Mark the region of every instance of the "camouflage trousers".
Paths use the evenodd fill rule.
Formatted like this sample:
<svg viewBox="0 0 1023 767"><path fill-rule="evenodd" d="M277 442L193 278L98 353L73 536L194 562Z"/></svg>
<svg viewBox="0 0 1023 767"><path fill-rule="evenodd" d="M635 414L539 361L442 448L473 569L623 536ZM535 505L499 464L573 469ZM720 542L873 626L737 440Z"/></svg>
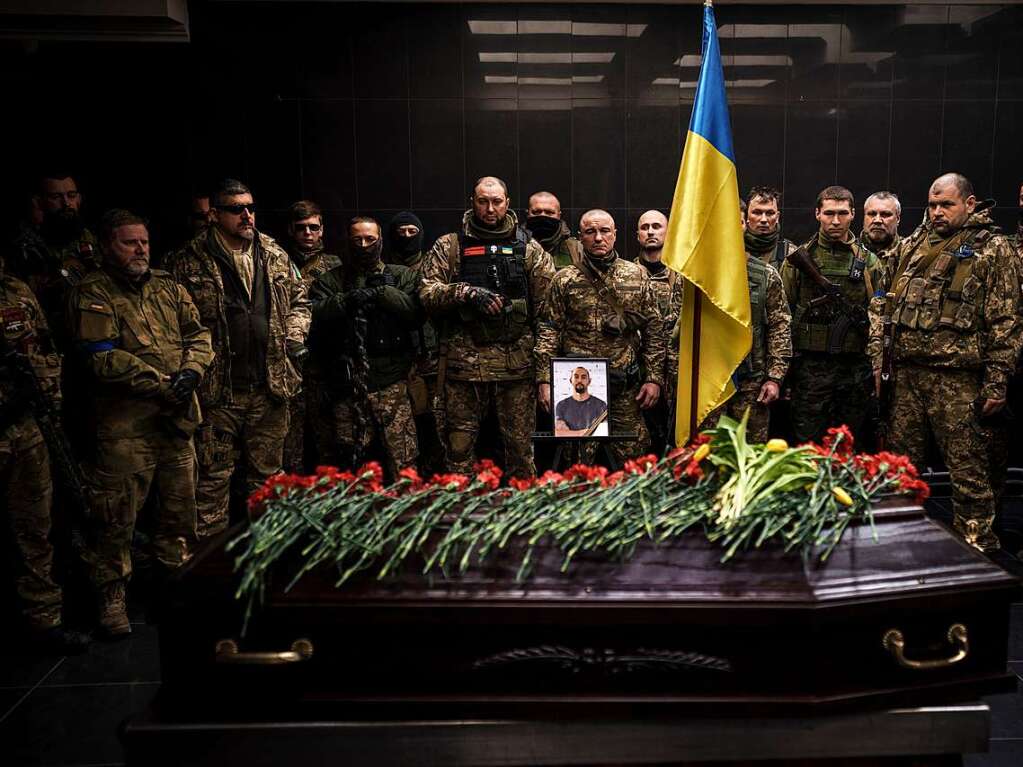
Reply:
<svg viewBox="0 0 1023 767"><path fill-rule="evenodd" d="M869 361L864 355L831 355L820 353L804 353L793 362L787 381L791 392L791 412L793 436L796 442L820 441L828 428L846 424L857 440L862 444L861 438L871 404L872 371Z"/></svg>
<svg viewBox="0 0 1023 767"><path fill-rule="evenodd" d="M20 610L28 627L35 629L50 628L61 624L62 591L52 578L53 547L49 539L51 524L52 487L48 451L34 422L27 420L0 434L0 506L13 553L10 563Z"/></svg>
<svg viewBox="0 0 1023 767"><path fill-rule="evenodd" d="M740 421L748 409L749 413L747 424L747 438L748 442L764 443L768 441L770 413L769 406L757 401L763 383L750 380L742 382L734 395L723 405L711 412L704 421L700 428L702 430L716 426L721 416L726 413L730 418Z"/></svg>
<svg viewBox="0 0 1023 767"><path fill-rule="evenodd" d="M535 386L532 380L485 382L462 381L447 378L443 397L445 414L447 463L450 471L470 474L475 458L475 449L481 423L491 407L495 408L504 451L504 468L506 476L525 478L536 476L532 445L532 434L535 423Z"/></svg>
<svg viewBox="0 0 1023 767"><path fill-rule="evenodd" d="M625 441L608 441L604 443L617 469L621 468L625 461L649 453L651 446L650 435L646 425L643 413L635 399L640 388L638 385L621 392L613 391L610 406L610 427L609 431L611 436L634 433L638 437ZM601 442L586 441L579 444L579 459L582 464L594 464Z"/></svg>
<svg viewBox="0 0 1023 767"><path fill-rule="evenodd" d="M184 563L196 541L196 457L191 439L159 433L144 437L101 440L96 444L94 464L88 467L87 480L89 486L91 518L87 545L83 555L93 585L98 589L112 582L129 578L132 572L131 548L136 521L151 492L155 493L152 555L164 568L173 569Z"/></svg>
<svg viewBox="0 0 1023 767"><path fill-rule="evenodd" d="M303 474L318 464L337 463L337 458L334 443L333 408L329 403L325 385L316 374L307 368L303 377L303 390L289 402L289 429L284 441L282 466L286 472Z"/></svg>
<svg viewBox="0 0 1023 767"><path fill-rule="evenodd" d="M236 391L232 395L232 402L207 409L203 423L195 433L195 448L198 462L199 476L196 490L197 532L200 539L214 535L227 528L229 521L231 479L235 470L234 451L236 446L240 448L246 494L250 494L259 488L268 477L281 471L284 438L288 430L289 411L287 403L273 401L265 391L250 392Z"/></svg>
<svg viewBox="0 0 1023 767"><path fill-rule="evenodd" d="M406 382L403 380L377 391L368 393L364 416L366 420L359 446L360 461L366 458L364 451L376 437L383 446L386 454L386 468L392 481L399 471L406 468L414 468L418 456L416 428ZM346 399L334 404L334 425L336 438L343 452L349 455L353 455L357 442L356 425L357 415L352 399Z"/></svg>
<svg viewBox="0 0 1023 767"><path fill-rule="evenodd" d="M437 373L428 374L419 374L410 379L409 395L413 405L418 440L419 460L419 469L425 476L445 471L445 452L444 448L445 420L445 411L438 397L437 382Z"/></svg>
<svg viewBox="0 0 1023 767"><path fill-rule="evenodd" d="M928 434L932 434L950 475L953 497L953 527L967 542L981 550L997 549L1000 543L992 530L996 508L989 449L993 432L977 421L973 404L980 394L982 376L977 372L910 366L897 366L889 431L893 451L906 454L919 469L924 469Z"/></svg>

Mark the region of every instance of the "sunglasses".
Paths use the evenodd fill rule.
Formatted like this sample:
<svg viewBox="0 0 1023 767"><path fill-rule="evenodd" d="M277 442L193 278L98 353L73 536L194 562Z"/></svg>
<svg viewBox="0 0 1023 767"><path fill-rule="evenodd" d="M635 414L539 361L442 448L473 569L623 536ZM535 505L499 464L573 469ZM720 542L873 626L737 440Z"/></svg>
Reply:
<svg viewBox="0 0 1023 767"><path fill-rule="evenodd" d="M295 230L304 230L315 233L321 231L323 225L317 224L293 224Z"/></svg>
<svg viewBox="0 0 1023 767"><path fill-rule="evenodd" d="M218 210L225 211L234 215L240 215L247 210L250 214L254 214L256 211L255 203L250 203L248 204L243 204L219 205L213 206Z"/></svg>

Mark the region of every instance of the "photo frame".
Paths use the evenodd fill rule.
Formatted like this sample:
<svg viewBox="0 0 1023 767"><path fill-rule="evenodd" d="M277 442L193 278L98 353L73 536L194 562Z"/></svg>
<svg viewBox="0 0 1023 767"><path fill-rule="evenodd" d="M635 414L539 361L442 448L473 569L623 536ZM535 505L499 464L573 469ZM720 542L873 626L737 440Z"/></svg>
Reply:
<svg viewBox="0 0 1023 767"><path fill-rule="evenodd" d="M609 360L605 358L553 358L551 363L552 403L552 431L555 439L567 439L608 438L610 434L610 401Z"/></svg>

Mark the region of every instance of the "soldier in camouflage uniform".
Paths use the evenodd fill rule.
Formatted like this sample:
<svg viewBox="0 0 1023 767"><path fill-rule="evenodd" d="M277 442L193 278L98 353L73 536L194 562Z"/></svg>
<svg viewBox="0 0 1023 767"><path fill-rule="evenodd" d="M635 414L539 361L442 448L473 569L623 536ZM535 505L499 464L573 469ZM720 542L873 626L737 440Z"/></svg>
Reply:
<svg viewBox="0 0 1023 767"><path fill-rule="evenodd" d="M797 248L795 244L781 236L780 221L780 204L781 192L769 186L755 186L750 191L746 200L746 224L744 236L746 252L752 254L780 271L787 256Z"/></svg>
<svg viewBox="0 0 1023 767"><path fill-rule="evenodd" d="M560 202L554 194L546 191L540 191L531 195L528 202L526 229L551 257L556 271L573 264L573 256L578 256L582 249L579 240L571 235L570 227L562 220L562 212Z"/></svg>
<svg viewBox="0 0 1023 767"><path fill-rule="evenodd" d="M46 318L34 295L24 282L6 273L4 261L0 258L0 331L3 335L3 346L0 358L0 508L11 553L9 565L29 640L46 650L62 653L83 651L88 638L64 629L62 623L62 590L53 578L53 547L49 540L53 492L48 451L28 403L11 366L14 361L11 355L25 355L43 391L52 401L55 408L59 408L61 361L53 347Z"/></svg>
<svg viewBox="0 0 1023 767"><path fill-rule="evenodd" d="M337 463L337 458L334 443L333 415L328 396L324 393L322 376L316 361L310 357L304 366L302 392L290 400L289 430L285 440L283 466L286 472L303 473L314 468L317 463ZM312 201L300 200L289 207L289 240L287 249L292 262L299 272L307 290L319 276L341 264L339 257L325 252L323 243L324 227L321 209ZM307 442L314 448L308 456Z"/></svg>
<svg viewBox="0 0 1023 767"><path fill-rule="evenodd" d="M707 416L701 429L716 423L723 412L739 421L748 409L747 436L753 442L766 442L769 437L770 405L777 401L792 355L791 314L781 277L775 268L758 257L747 252L747 264L752 326L752 344L750 352L737 369L733 377L737 392L722 406ZM740 200L743 229L746 222L746 203Z"/></svg>
<svg viewBox="0 0 1023 767"><path fill-rule="evenodd" d="M682 300L683 284L681 276L662 262L661 258L668 221L667 217L658 210L649 210L642 214L637 221L637 238L640 248L640 253L635 262L644 267L650 276L652 289L667 332L671 331L679 316ZM677 381L666 374L663 395L655 406L642 414L651 435L654 453L660 454L672 441L674 414L674 391Z"/></svg>
<svg viewBox="0 0 1023 767"><path fill-rule="evenodd" d="M421 472L428 475L445 471L444 434L444 410L437 391L438 359L438 333L433 321L425 320L414 334L416 345L416 362L409 377L408 388L416 423L419 452L419 467ZM388 235L384 258L386 263L406 266L420 276L424 257L424 231L422 221L411 211L402 211L395 215L388 224Z"/></svg>
<svg viewBox="0 0 1023 767"><path fill-rule="evenodd" d="M895 265L891 263L900 241L898 230L901 219L901 204L899 198L894 193L886 191L878 191L869 196L864 204L864 213L863 230L859 239L860 245L876 255L885 274L889 276Z"/></svg>
<svg viewBox="0 0 1023 767"><path fill-rule="evenodd" d="M7 268L10 273L26 282L37 297L45 313L59 348L64 351L66 323L64 316L68 291L87 274L98 268L100 260L95 236L85 227L81 217L82 198L73 177L58 175L40 177L34 199L43 216L42 223L37 227L24 223L7 257Z"/></svg>
<svg viewBox="0 0 1023 767"><path fill-rule="evenodd" d="M243 183L229 179L221 182L211 195L213 223L209 230L166 258L165 266L189 293L198 310L202 324L210 329L215 357L198 390L205 417L195 436L199 473L197 488L198 532L200 539L220 532L228 526L231 478L235 468L233 450L240 446L247 493L255 492L270 475L281 471L283 444L288 428L288 402L301 388L301 364L308 354L304 344L311 318L304 284L285 251L273 239L255 229L255 208L251 192Z"/></svg>
<svg viewBox="0 0 1023 767"><path fill-rule="evenodd" d="M953 527L968 543L981 550L999 549L999 541L992 529L996 511L996 496L989 453L993 424L1006 402L1008 381L1020 352L1020 289L1018 263L1006 238L997 234L987 210L978 207L971 183L960 174L945 174L933 182L928 195L930 226L903 240L896 253L898 265L883 306L894 331L893 353L895 384L890 429L894 449L909 456L916 466L923 467L928 433L933 435L950 475L953 492ZM881 339L874 337L870 347L876 369L881 367Z"/></svg>
<svg viewBox="0 0 1023 767"><path fill-rule="evenodd" d="M550 255L520 227L510 204L507 187L500 179L485 176L474 185L471 209L464 214L460 231L441 236L426 256L422 271L423 283L420 294L424 306L441 330L438 377L446 414L447 463L452 471L471 472L480 424L491 407L495 408L505 453L505 469L509 476L526 477L535 475L531 436L535 424L534 343L536 329L554 269Z"/></svg>
<svg viewBox="0 0 1023 767"><path fill-rule="evenodd" d="M183 564L196 540L196 462L192 436L201 419L195 389L213 357L209 331L200 324L198 311L184 288L167 272L149 269L149 235L144 221L125 210L113 210L105 214L101 230L104 267L85 277L69 296L68 312L70 332L94 377L92 419L95 426L95 446L88 475L93 531L84 558L100 604L99 628L109 637L131 633L125 602L125 586L132 573L131 545L136 520L151 490L156 493L155 526L152 543L155 560L168 572Z"/></svg>
<svg viewBox="0 0 1023 767"><path fill-rule="evenodd" d="M347 464L356 465L366 459L365 451L375 437L385 449L388 474L393 481L400 470L414 467L418 455L416 428L407 387L409 374L414 365L416 348L413 336L425 317L418 296L420 277L410 268L381 262L382 234L379 224L371 218L357 217L349 223L346 262L322 275L313 285L311 297L314 322L310 342L315 357L324 370L333 405L336 436Z"/></svg>
<svg viewBox="0 0 1023 767"><path fill-rule="evenodd" d="M649 451L650 439L641 412L656 406L663 385L667 336L649 275L643 267L619 258L614 248L616 237L614 219L604 210L592 210L583 215L580 222L580 234L584 253L577 263L558 272L551 283L536 353L539 402L548 413L551 408L550 360L555 356L609 358L611 434L637 433L636 440L608 442L614 460L618 463ZM592 463L596 450L596 443L585 443L581 458Z"/></svg>
<svg viewBox="0 0 1023 767"><path fill-rule="evenodd" d="M860 437L870 407L872 387L871 365L866 352L868 332L867 308L876 290L882 285L882 272L876 256L862 248L849 231L855 213L852 193L842 187L835 186L824 189L818 196L815 214L821 226L816 236L802 246L824 277L839 289L843 300L828 298L824 290L788 258L782 268L781 275L792 312L793 348L796 356L789 374L793 434L798 442L822 439L828 427L847 424L855 436Z"/></svg>

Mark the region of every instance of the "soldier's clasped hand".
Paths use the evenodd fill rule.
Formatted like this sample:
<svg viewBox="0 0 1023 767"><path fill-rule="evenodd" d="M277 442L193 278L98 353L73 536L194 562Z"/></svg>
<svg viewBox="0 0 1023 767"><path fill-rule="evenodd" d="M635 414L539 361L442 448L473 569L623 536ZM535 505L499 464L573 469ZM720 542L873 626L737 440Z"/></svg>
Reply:
<svg viewBox="0 0 1023 767"><path fill-rule="evenodd" d="M182 404L189 398L193 391L197 388L200 378L199 374L195 371L190 369L182 369L173 374L170 381L169 394L171 400L176 404Z"/></svg>
<svg viewBox="0 0 1023 767"><path fill-rule="evenodd" d="M494 316L500 313L504 305L505 299L501 295L482 287L472 287L467 292L466 297L466 301L471 304L481 313Z"/></svg>

